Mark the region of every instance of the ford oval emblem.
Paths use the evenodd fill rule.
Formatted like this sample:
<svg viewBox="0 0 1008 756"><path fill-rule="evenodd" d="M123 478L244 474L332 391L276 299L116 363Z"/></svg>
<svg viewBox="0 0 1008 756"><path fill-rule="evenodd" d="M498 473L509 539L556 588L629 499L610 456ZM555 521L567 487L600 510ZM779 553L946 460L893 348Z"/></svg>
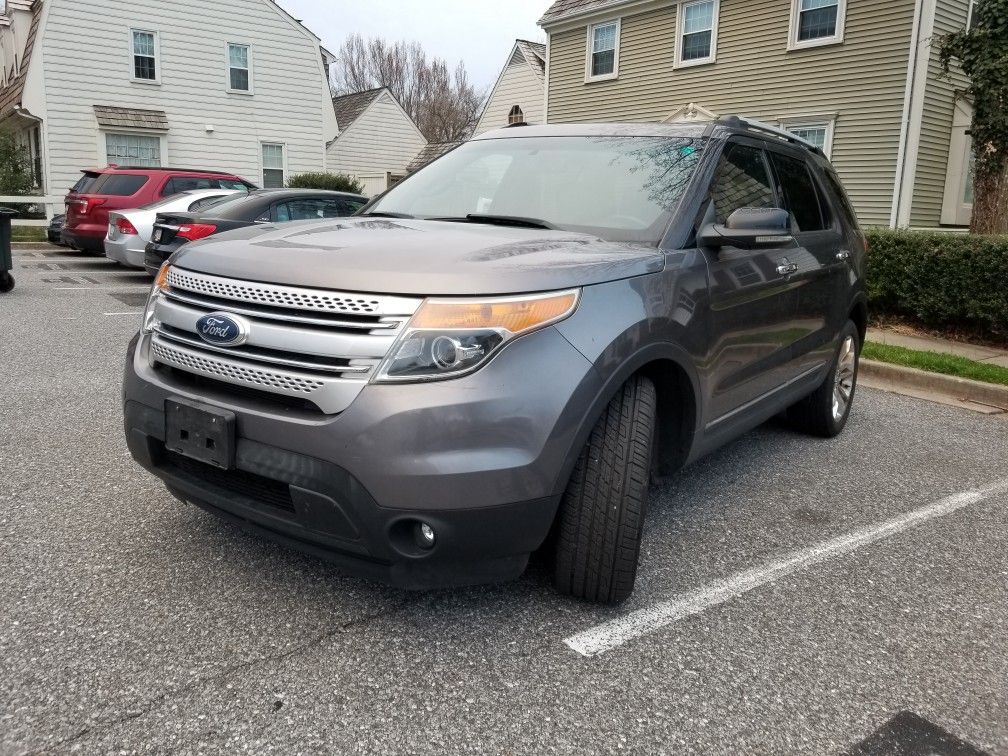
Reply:
<svg viewBox="0 0 1008 756"><path fill-rule="evenodd" d="M243 344L247 340L249 331L249 322L243 318L220 312L214 312L199 318L196 324L197 333L205 342L218 346L237 346Z"/></svg>

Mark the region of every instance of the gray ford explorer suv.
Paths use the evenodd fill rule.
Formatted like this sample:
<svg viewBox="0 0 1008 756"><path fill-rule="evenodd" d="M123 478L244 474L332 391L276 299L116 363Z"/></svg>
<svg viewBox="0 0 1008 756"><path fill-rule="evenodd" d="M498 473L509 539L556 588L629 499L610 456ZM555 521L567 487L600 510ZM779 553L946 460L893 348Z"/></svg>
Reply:
<svg viewBox="0 0 1008 756"><path fill-rule="evenodd" d="M131 454L179 498L276 540L335 561L351 572L415 589L511 579L523 573L532 552L542 549L553 559L556 588L567 594L612 604L629 596L635 582L649 480L666 475L777 414L816 437L840 433L850 413L867 317L862 279L865 241L836 174L819 149L773 127L733 117L709 123L521 127L483 134L410 176L353 217L239 230L187 245L160 269L138 334L130 344L124 379L125 432Z"/></svg>

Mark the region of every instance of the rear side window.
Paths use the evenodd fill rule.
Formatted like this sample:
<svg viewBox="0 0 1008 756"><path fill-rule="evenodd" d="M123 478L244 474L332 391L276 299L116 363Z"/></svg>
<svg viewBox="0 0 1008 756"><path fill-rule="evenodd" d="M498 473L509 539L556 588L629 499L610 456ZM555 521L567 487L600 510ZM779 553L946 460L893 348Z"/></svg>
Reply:
<svg viewBox="0 0 1008 756"><path fill-rule="evenodd" d="M95 183L102 174L88 173L81 176L71 189L71 192L83 193L88 191Z"/></svg>
<svg viewBox="0 0 1008 756"><path fill-rule="evenodd" d="M771 157L780 182L786 209L790 211L800 232L822 231L827 225L820 203L819 192L804 161L772 152Z"/></svg>
<svg viewBox="0 0 1008 756"><path fill-rule="evenodd" d="M162 196L167 196L172 195L186 191L219 188L218 182L214 179L200 177L176 176L169 179L162 191Z"/></svg>
<svg viewBox="0 0 1008 756"><path fill-rule="evenodd" d="M825 170L823 172L832 191L835 199L840 208L844 218L851 228L858 229L858 224L856 214L838 178L832 170Z"/></svg>
<svg viewBox="0 0 1008 756"><path fill-rule="evenodd" d="M716 223L724 224L733 211L743 208L771 208L775 206L772 184L762 150L742 144L732 144L727 147L720 160L711 185L711 197L715 209Z"/></svg>
<svg viewBox="0 0 1008 756"><path fill-rule="evenodd" d="M137 193L148 181L148 177L141 175L108 173L103 175L89 190L92 193L111 196L131 196Z"/></svg>

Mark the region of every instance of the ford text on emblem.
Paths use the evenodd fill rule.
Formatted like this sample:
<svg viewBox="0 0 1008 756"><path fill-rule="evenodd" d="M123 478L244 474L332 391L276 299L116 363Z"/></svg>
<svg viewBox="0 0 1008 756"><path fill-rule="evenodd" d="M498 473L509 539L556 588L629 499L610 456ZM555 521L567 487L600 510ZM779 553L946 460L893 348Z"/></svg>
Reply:
<svg viewBox="0 0 1008 756"><path fill-rule="evenodd" d="M215 312L201 317L196 324L196 328L199 335L207 343L219 346L237 346L244 343L248 337L249 329L248 321L241 317L219 312Z"/></svg>

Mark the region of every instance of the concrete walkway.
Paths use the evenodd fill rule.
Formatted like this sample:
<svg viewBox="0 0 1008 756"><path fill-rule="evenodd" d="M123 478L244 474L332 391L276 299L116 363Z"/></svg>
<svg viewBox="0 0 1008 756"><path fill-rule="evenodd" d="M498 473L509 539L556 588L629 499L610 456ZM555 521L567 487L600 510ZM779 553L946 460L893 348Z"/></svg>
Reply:
<svg viewBox="0 0 1008 756"><path fill-rule="evenodd" d="M976 345L965 342L956 341L923 335L908 335L885 329L868 328L867 340L877 343L917 350L952 354L976 361L997 365L1008 368L1008 350Z"/></svg>

